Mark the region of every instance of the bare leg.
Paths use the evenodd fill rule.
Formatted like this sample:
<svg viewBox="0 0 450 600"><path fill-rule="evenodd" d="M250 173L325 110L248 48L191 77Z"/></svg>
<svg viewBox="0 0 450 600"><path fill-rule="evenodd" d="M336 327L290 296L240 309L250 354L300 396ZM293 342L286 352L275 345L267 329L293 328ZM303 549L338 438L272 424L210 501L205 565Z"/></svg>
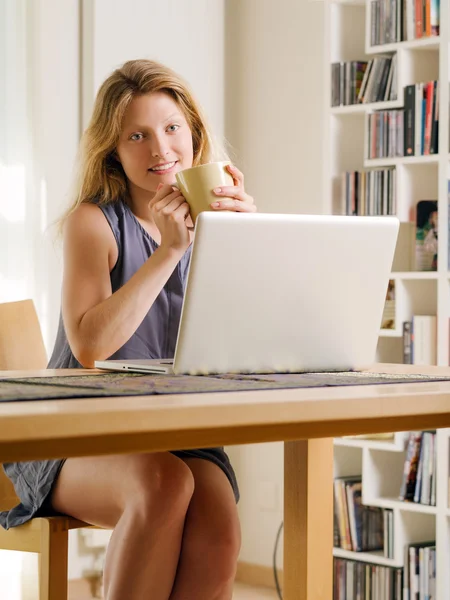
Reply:
<svg viewBox="0 0 450 600"><path fill-rule="evenodd" d="M52 505L56 510L95 525L114 529L107 552L105 568L105 600L142 600L147 597L156 600L168 600L173 586L180 554L185 519L194 488L194 479L188 466L180 459L168 453L116 456L68 459L63 467L52 495Z"/></svg>
<svg viewBox="0 0 450 600"><path fill-rule="evenodd" d="M222 470L212 462L200 459L184 459L191 469L195 482L195 489L186 518L180 561L173 591L170 600L231 600L240 544L240 528L235 500L231 485Z"/></svg>

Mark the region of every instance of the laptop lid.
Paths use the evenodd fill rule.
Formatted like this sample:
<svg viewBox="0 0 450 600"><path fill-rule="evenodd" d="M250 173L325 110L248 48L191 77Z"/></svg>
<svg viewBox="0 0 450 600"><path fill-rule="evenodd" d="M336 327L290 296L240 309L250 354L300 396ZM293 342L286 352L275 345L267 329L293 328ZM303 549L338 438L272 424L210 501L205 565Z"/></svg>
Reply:
<svg viewBox="0 0 450 600"><path fill-rule="evenodd" d="M374 361L381 320L399 226L398 218L392 217L354 217L321 215L247 214L203 212L198 219L174 362L174 372L190 374L264 372L290 372L359 369L371 365Z"/></svg>

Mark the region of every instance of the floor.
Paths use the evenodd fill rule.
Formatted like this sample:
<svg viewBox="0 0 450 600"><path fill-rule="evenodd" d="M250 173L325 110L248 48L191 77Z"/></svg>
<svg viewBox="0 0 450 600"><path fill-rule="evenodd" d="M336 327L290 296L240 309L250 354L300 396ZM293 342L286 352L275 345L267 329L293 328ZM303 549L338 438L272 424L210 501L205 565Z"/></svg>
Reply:
<svg viewBox="0 0 450 600"><path fill-rule="evenodd" d="M233 596L233 600L279 600L275 590L267 588L257 587L253 587L240 583L236 583ZM85 583L76 589L73 586L69 585L69 600L92 600L92 596L88 591L88 586Z"/></svg>

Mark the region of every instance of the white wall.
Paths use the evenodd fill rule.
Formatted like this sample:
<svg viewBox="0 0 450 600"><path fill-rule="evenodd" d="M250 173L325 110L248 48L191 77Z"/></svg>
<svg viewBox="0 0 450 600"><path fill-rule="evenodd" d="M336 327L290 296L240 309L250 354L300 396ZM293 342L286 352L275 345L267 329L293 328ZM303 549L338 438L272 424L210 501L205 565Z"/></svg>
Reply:
<svg viewBox="0 0 450 600"><path fill-rule="evenodd" d="M12 301L34 296L35 288L35 276L33 265L35 241L40 223L40 215L36 195L31 193L33 173L32 154L32 138L30 128L32 106L28 70L28 58L30 47L27 26L27 13L25 0L5 0L0 5L0 238L1 242L0 261L0 302Z"/></svg>
<svg viewBox="0 0 450 600"><path fill-rule="evenodd" d="M68 194L72 179L72 172L79 136L79 0L66 0L63 4L58 0L7 0L0 3L0 302L33 298L37 307L48 353L52 350L60 309L61 265L61 249L49 227L61 214L69 201ZM2 560L3 567L21 564L14 576L12 567L8 582L12 587L7 598L14 600L26 595L18 576L30 561L28 556L16 556L17 553L3 553Z"/></svg>
<svg viewBox="0 0 450 600"><path fill-rule="evenodd" d="M260 210L268 212L285 212L321 213L323 209L323 192L322 175L323 145L324 69L323 3L306 0L226 0L226 135L236 150L236 156L246 175L249 191L255 196Z"/></svg>
<svg viewBox="0 0 450 600"><path fill-rule="evenodd" d="M80 75L79 0L34 0L27 3L30 51L28 60L30 93L32 105L31 132L33 143L33 187L41 217L34 252L34 271L36 275L35 298L48 352L52 351L59 317L62 274L62 245L52 224L60 217L72 200L70 195L73 183L75 157L77 152L80 129ZM90 567L92 560L88 557L79 558L77 532L71 532L69 538L69 577L80 577L82 569Z"/></svg>
<svg viewBox="0 0 450 600"><path fill-rule="evenodd" d="M127 0L85 0L83 6L85 20L83 42L87 51L83 80L85 109L84 120L90 117L89 107L99 86L113 70L129 59L146 58L157 60L174 69L186 79L204 108L217 135L223 135L224 119L224 0Z"/></svg>
<svg viewBox="0 0 450 600"><path fill-rule="evenodd" d="M304 0L227 0L226 8L226 135L235 150L237 164L244 170L248 191L254 195L259 210L267 212L320 213L325 212L323 176L324 144L323 109L327 100L325 96L323 3ZM283 444L276 443L236 447L229 450L237 472L241 490L240 512L243 538L240 560L270 567L276 535L283 516ZM279 549L278 566L282 564L282 548Z"/></svg>
<svg viewBox="0 0 450 600"><path fill-rule="evenodd" d="M31 184L35 205L29 216L38 224L33 245L33 267L35 279L35 299L48 351L52 351L60 309L61 267L61 246L55 237L55 229L49 228L62 214L70 202L70 192L73 179L73 168L79 136L79 47L78 0L66 0L63 4L57 0L35 0L27 2L29 42L28 63L28 92L31 105L31 125L29 132L33 147L33 175Z"/></svg>

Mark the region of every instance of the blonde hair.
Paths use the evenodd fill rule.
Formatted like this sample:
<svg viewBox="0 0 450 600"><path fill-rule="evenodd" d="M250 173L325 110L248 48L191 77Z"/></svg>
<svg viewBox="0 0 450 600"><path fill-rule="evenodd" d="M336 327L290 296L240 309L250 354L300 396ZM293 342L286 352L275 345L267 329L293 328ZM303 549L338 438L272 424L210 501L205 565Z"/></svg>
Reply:
<svg viewBox="0 0 450 600"><path fill-rule="evenodd" d="M94 202L104 204L128 197L127 179L120 162L116 159L115 152L121 131L123 119L127 108L134 97L155 92L165 92L172 98L182 111L192 132L193 150L193 167L215 160L227 159L226 151L214 140L200 106L193 96L188 86L181 77L169 68L155 61L142 59L129 61L116 70L104 81L97 94L90 122L82 137L79 152L78 174L75 186L75 199L60 221L61 227L68 216L82 203Z"/></svg>

